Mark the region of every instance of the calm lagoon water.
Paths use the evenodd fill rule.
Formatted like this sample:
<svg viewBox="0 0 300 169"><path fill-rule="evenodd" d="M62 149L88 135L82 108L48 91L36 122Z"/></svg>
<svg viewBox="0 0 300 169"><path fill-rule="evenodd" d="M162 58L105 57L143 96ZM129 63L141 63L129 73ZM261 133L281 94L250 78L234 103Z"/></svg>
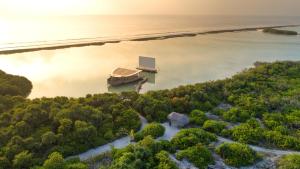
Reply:
<svg viewBox="0 0 300 169"><path fill-rule="evenodd" d="M145 92L149 90L153 90L171 88L182 85L225 78L252 66L255 61L297 60L300 60L300 36L285 36L266 34L260 31L252 31L248 32L241 32L201 35L194 37L189 37L160 40L138 42L128 41L112 44L106 44L102 46L93 46L52 50L48 50L7 55L0 55L0 68L8 73L16 74L25 76L33 82L34 87L30 98L40 97L67 96L73 97L84 96L89 93L115 92L120 90L113 88L108 88L106 80L111 72L117 67L134 68L138 65L138 56L140 55L156 57L157 65L159 72L156 74L147 74L151 79L151 81L143 85L141 92ZM132 89L135 87L129 86L126 86L121 89ZM300 31L300 27L289 29Z"/></svg>

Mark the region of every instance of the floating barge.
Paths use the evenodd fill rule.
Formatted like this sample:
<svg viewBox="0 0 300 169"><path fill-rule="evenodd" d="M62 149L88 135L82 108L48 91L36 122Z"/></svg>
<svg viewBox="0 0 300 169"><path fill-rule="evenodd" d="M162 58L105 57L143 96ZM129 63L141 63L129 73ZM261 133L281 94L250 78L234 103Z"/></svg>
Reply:
<svg viewBox="0 0 300 169"><path fill-rule="evenodd" d="M139 59L139 65L136 69L118 68L113 71L110 75L111 76L107 79L107 83L111 86L118 86L136 82L139 82L137 86L136 91L139 91L144 83L147 82L148 78L143 76L141 72L147 72L156 73L157 71L157 69L155 67L155 58L150 57L146 57L140 56Z"/></svg>

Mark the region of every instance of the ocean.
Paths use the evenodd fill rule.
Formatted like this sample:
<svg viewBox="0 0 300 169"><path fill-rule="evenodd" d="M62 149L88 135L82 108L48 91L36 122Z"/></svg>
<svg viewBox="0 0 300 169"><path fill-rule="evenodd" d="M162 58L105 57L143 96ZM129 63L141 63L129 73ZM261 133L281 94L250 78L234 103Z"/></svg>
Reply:
<svg viewBox="0 0 300 169"><path fill-rule="evenodd" d="M167 34L177 32L201 32L205 31L267 26L300 24L300 17L236 16L79 16L57 17L38 17L28 18L24 17L0 18L0 50L25 46L90 41L101 39L122 39L121 43L111 43L103 45L68 48L52 50L46 50L0 55L0 69L8 73L25 76L33 82L33 91L29 98L62 96L77 97L98 93L109 92L118 92L126 90L134 90L136 84L128 85L117 88L109 87L106 81L110 73L117 67L134 68L138 65L138 55L151 56L156 58L158 70L158 74L147 74L149 81L143 85L141 92L145 92L149 90L167 89L183 85L225 78L252 66L255 61L300 60L300 36L286 36L266 34L261 31L249 31L199 35L194 37L183 37L160 40L142 41L126 41L130 37L137 37L159 34ZM300 32L300 27L283 28Z"/></svg>

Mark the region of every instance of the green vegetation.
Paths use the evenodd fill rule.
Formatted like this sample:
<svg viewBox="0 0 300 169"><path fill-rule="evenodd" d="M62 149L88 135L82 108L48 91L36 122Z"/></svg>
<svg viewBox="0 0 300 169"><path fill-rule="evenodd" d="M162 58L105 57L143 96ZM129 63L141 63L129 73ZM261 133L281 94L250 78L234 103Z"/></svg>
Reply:
<svg viewBox="0 0 300 169"><path fill-rule="evenodd" d="M225 163L232 166L237 167L245 166L253 164L259 157L255 151L254 151L248 146L244 144L236 143L223 143L218 147L216 148L216 152L224 159Z"/></svg>
<svg viewBox="0 0 300 169"><path fill-rule="evenodd" d="M27 97L31 92L32 87L32 83L27 79L24 77L20 76L16 76L8 74L0 70L0 95L20 96Z"/></svg>
<svg viewBox="0 0 300 169"><path fill-rule="evenodd" d="M276 62L271 64L265 63L255 63L256 67L243 72L232 77L232 79L225 83L225 90L227 94L227 100L225 100L234 106L228 112L221 112L221 116L223 116L225 120L233 122L246 122L239 125L228 131L221 132L223 135L230 137L235 140L244 143L257 144L284 149L290 149L299 150L300 145L298 132L297 131L299 128L298 124L300 104L299 96L300 90L300 62ZM260 119L258 121L252 118Z"/></svg>
<svg viewBox="0 0 300 169"><path fill-rule="evenodd" d="M130 145L123 149L113 151L113 162L109 169L151 169L155 168L160 169L177 169L176 164L169 158L169 154L168 152L170 147L164 145L168 145L164 142L166 141L156 142L151 136L147 136L141 141L134 145Z"/></svg>
<svg viewBox="0 0 300 169"><path fill-rule="evenodd" d="M101 166L100 168L102 169L106 169L111 165L112 161L112 151L108 151L92 157L88 159L84 160L84 164L85 163L87 164L89 168L95 169L99 169L99 167L100 166Z"/></svg>
<svg viewBox="0 0 300 169"><path fill-rule="evenodd" d="M197 125L202 126L203 124L207 119L207 118L204 112L200 110L193 110L190 114L190 121L192 124L196 124Z"/></svg>
<svg viewBox="0 0 300 169"><path fill-rule="evenodd" d="M298 32L294 31L286 30L282 30L271 28L265 28L263 31L263 32L268 33L276 34L283 35L298 35Z"/></svg>
<svg viewBox="0 0 300 169"><path fill-rule="evenodd" d="M213 164L214 164L214 161L211 152L204 146L200 144L195 145L197 146L193 146L188 148L184 150L182 150L177 153L176 154L176 158L180 160L184 159L185 158L195 165L197 167L200 169L206 169L208 165Z"/></svg>
<svg viewBox="0 0 300 169"><path fill-rule="evenodd" d="M157 123L149 123L151 124L147 124L143 130L135 134L134 133L134 137L135 141L139 141L146 137L147 136L152 136L152 138L157 138L164 135L165 129L161 124Z"/></svg>
<svg viewBox="0 0 300 169"><path fill-rule="evenodd" d="M299 169L300 167L300 155L292 154L291 155L287 155L282 157L278 162L277 167L279 169Z"/></svg>
<svg viewBox="0 0 300 169"><path fill-rule="evenodd" d="M88 169L88 166L84 163L80 162L80 160L78 159L73 159L65 161L62 155L61 154L57 152L52 152L44 162L42 166L38 167L35 167L35 169Z"/></svg>
<svg viewBox="0 0 300 169"><path fill-rule="evenodd" d="M213 133L220 134L223 129L225 129L226 125L226 123L221 121L211 120L207 120L203 125L203 129L205 129L205 130Z"/></svg>
<svg viewBox="0 0 300 169"><path fill-rule="evenodd" d="M225 133L228 135L233 139L239 142L251 144L263 144L268 147L275 147L283 149L289 149L300 150L300 141L297 136L293 136L289 135L289 133L293 133L295 131L289 131L284 125L276 127L273 130L267 129L262 128L259 123L255 120L249 120L247 122L235 127Z"/></svg>
<svg viewBox="0 0 300 169"><path fill-rule="evenodd" d="M171 142L173 146L177 149L178 149L182 150L192 146L194 146L200 143L204 145L207 145L217 139L215 135L211 133L205 131L199 128L191 128L189 129L183 129L176 134L172 139Z"/></svg>
<svg viewBox="0 0 300 169"><path fill-rule="evenodd" d="M121 95L113 94L89 95L85 98L80 98L76 99L64 97L49 98L45 98L29 100L18 96L0 96L1 99L8 103L5 107L1 107L4 111L0 113L0 162L3 162L6 168L19 168L26 169L36 165L41 165L48 155L55 151L61 153L64 157L85 151L90 148L104 144L122 136L126 135L132 130L139 130L141 123L138 114L127 101L136 95L132 94L128 95L125 93Z"/></svg>
<svg viewBox="0 0 300 169"><path fill-rule="evenodd" d="M258 122L254 119L252 119L244 123L243 123L240 125L235 127L230 130L229 129L230 136L231 134L232 139L242 143L253 144L257 144L262 140L263 136L263 131L264 131L260 126Z"/></svg>
<svg viewBox="0 0 300 169"><path fill-rule="evenodd" d="M248 120L251 116L250 112L243 110L240 109L236 107L231 108L230 110L223 112L222 117L223 115L224 120L231 122L244 122Z"/></svg>
<svg viewBox="0 0 300 169"><path fill-rule="evenodd" d="M183 86L169 90L150 91L144 94L138 94L134 92L126 92L119 94L110 93L91 95L79 98L56 97L52 98L43 98L30 100L25 98L30 92L28 84L17 86L15 90L0 90L7 91L0 94L0 164L6 168L20 168L25 169L37 165L41 166L51 153L58 152L64 157L82 152L92 147L101 145L138 130L141 125L138 112L152 122L160 122L165 121L168 114L174 111L190 115L194 124L204 124L203 129L183 129L171 140L172 146L167 143L162 144L171 150L161 149L167 151L184 150L199 144L206 145L216 140L216 136L210 132L220 133L222 126L215 121L209 121L205 124L206 118L202 113L208 111L214 113L215 108L221 103L227 103L233 106L230 110L216 112L225 120L231 122L240 122L241 124L229 130L222 130L222 135L243 143L257 144L284 149L300 150L300 111L300 62L287 62L263 63L256 63L254 68L248 69L228 79ZM154 157L161 151L155 151L149 155L145 155L147 160L152 161L150 167L159 166L159 160ZM132 164L127 160L135 162L130 154L123 157L114 156L114 166L123 159L123 163ZM2 74L0 82L8 80ZM13 83L4 82L8 85ZM131 149L129 153L135 152Z"/></svg>

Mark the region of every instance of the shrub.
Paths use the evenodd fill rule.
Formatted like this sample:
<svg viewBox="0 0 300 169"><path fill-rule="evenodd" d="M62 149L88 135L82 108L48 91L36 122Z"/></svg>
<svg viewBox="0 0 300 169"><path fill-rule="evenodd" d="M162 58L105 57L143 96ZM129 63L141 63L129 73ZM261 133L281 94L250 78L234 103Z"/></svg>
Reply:
<svg viewBox="0 0 300 169"><path fill-rule="evenodd" d="M64 160L61 154L56 152L53 152L53 153L49 155L47 160L44 162L43 167L46 169L63 169L64 167Z"/></svg>
<svg viewBox="0 0 300 169"><path fill-rule="evenodd" d="M195 165L197 167L200 169L206 169L208 165L213 164L214 162L211 152L204 146L200 144L195 145L197 146L190 147L184 150L182 150L177 153L176 154L176 158L180 160L181 160L184 158L185 158Z"/></svg>
<svg viewBox="0 0 300 169"><path fill-rule="evenodd" d="M203 126L203 130L204 129L210 132L217 133L221 133L222 130L226 127L226 123L221 121L211 120L209 120L205 122Z"/></svg>
<svg viewBox="0 0 300 169"><path fill-rule="evenodd" d="M149 124L141 131L135 134L134 133L134 137L135 141L137 141L141 140L147 136L149 136L149 135L153 137L153 138L157 138L161 136L163 136L163 135L165 131L165 127L158 123L151 123Z"/></svg>
<svg viewBox="0 0 300 169"><path fill-rule="evenodd" d="M194 124L202 126L203 124L207 119L207 118L204 112L203 112L199 110L193 110L190 114L190 122Z"/></svg>
<svg viewBox="0 0 300 169"><path fill-rule="evenodd" d="M226 164L236 167L239 167L249 165L254 163L258 158L258 157L257 153L248 146L249 145L238 143L224 143L219 146L216 149L217 154L219 154L224 160Z"/></svg>
<svg viewBox="0 0 300 169"><path fill-rule="evenodd" d="M287 135L284 135L277 131L265 131L263 134L264 141L267 145L272 146L278 147L284 149L289 149L300 150L300 140L295 137Z"/></svg>
<svg viewBox="0 0 300 169"><path fill-rule="evenodd" d="M279 160L277 164L277 168L280 169L296 169L300 168L300 155L296 154L292 154L284 156L280 159Z"/></svg>
<svg viewBox="0 0 300 169"><path fill-rule="evenodd" d="M175 153L176 151L175 147L172 145L170 141L166 140L160 140L156 142L157 146L159 149L167 151L171 153Z"/></svg>
<svg viewBox="0 0 300 169"><path fill-rule="evenodd" d="M235 107L234 107L229 110L223 113L223 117L226 121L235 122L244 122L251 118L251 116L249 112L245 111Z"/></svg>
<svg viewBox="0 0 300 169"><path fill-rule="evenodd" d="M244 123L238 126L237 126L230 130L231 136L234 140L240 142L250 144L258 144L261 139L262 141L263 136L263 132L264 130L260 127L258 122L254 120L250 120L246 123Z"/></svg>
<svg viewBox="0 0 300 169"><path fill-rule="evenodd" d="M189 129L183 129L179 132L172 138L171 142L176 149L185 149L191 146L194 146L200 143L206 145L212 142L217 140L216 136L214 134L210 133L198 128L191 128Z"/></svg>
<svg viewBox="0 0 300 169"><path fill-rule="evenodd" d="M156 160L160 161L159 162L158 167L157 165L157 169L178 169L178 168L174 162L170 159L168 152L164 151L161 151L155 155Z"/></svg>

